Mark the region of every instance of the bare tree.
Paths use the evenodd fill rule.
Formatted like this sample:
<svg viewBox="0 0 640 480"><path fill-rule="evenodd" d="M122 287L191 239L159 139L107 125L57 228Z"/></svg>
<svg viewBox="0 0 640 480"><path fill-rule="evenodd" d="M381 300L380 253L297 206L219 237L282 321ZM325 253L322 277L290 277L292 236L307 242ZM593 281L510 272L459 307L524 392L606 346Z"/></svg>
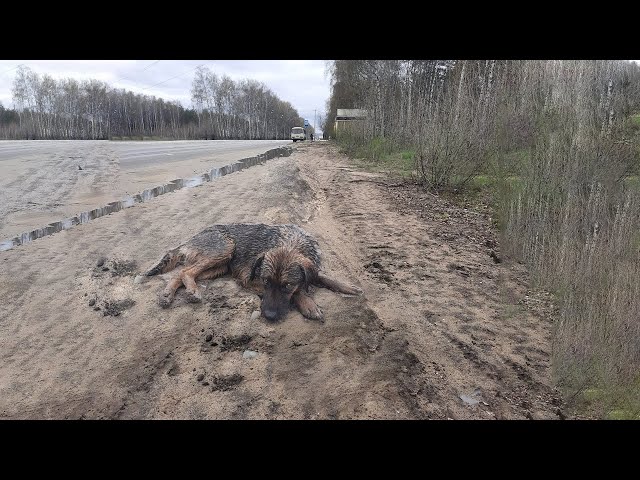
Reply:
<svg viewBox="0 0 640 480"><path fill-rule="evenodd" d="M55 80L46 74L41 76L22 65L17 71L13 86L14 110L4 110L0 123L0 138L98 139L127 137L142 138L146 136L168 138L252 138L256 139L275 138L278 132L281 138L286 138L284 132L303 120L289 102L283 102L264 85L253 80L235 82L227 76L219 77L204 67L199 67L195 73L191 89L193 109L186 109L177 102L167 102L162 99L111 88L106 83L95 80L77 81L73 79Z"/></svg>

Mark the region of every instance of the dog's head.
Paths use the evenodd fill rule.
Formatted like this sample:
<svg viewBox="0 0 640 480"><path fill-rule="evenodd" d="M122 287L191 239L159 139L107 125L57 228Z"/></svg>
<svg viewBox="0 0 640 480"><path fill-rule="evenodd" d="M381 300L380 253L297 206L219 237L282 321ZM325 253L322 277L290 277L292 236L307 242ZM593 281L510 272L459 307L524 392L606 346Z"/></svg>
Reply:
<svg viewBox="0 0 640 480"><path fill-rule="evenodd" d="M280 247L268 251L256 258L253 264L251 273L250 280L258 279L263 283L264 289L261 305L262 314L269 320L273 321L277 320L287 313L292 298L295 293L301 290L307 291L315 271L313 263L293 248Z"/></svg>

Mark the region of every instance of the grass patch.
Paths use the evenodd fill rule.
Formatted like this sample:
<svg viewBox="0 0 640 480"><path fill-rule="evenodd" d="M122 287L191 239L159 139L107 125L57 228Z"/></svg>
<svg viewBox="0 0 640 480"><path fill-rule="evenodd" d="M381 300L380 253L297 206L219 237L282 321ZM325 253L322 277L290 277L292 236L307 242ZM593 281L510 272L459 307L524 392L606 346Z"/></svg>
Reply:
<svg viewBox="0 0 640 480"><path fill-rule="evenodd" d="M479 175L472 178L469 183L470 187L474 189L481 189L493 186L495 183L495 179L493 176L485 175Z"/></svg>
<svg viewBox="0 0 640 480"><path fill-rule="evenodd" d="M404 178L412 178L415 174L414 162L403 159L398 155L390 155L382 160L376 161L375 162L368 159L353 159L353 163L358 167L370 172L392 174L400 176Z"/></svg>
<svg viewBox="0 0 640 480"><path fill-rule="evenodd" d="M345 142L341 145L344 152L351 157L356 166L370 172L383 173L398 175L404 178L411 178L415 173L415 155L416 153L414 149L397 147L389 141L381 137L376 137L368 142L358 145L349 144Z"/></svg>
<svg viewBox="0 0 640 480"><path fill-rule="evenodd" d="M623 181L625 185L625 187L639 191L640 191L640 176L636 175L625 177Z"/></svg>
<svg viewBox="0 0 640 480"><path fill-rule="evenodd" d="M616 420L640 420L640 377L636 382L626 386L611 386L593 387L584 389L576 400L574 407L576 411L585 415L597 418Z"/></svg>
<svg viewBox="0 0 640 480"><path fill-rule="evenodd" d="M417 149L409 146L399 146L384 137L376 137L363 143L359 138L344 135L338 139L338 145L343 153L351 157L356 166L370 172L395 174L405 178L413 177L416 173L416 159ZM485 171L467 180L462 189L474 193L488 189L495 189L505 188L500 184L505 184L510 189L520 188L521 182L519 174L523 165L527 162L531 153L529 149L522 148L494 157L489 163ZM453 178L452 185L460 184L466 178Z"/></svg>
<svg viewBox="0 0 640 480"><path fill-rule="evenodd" d="M490 156L485 173L496 176L500 175L505 176L517 176L521 173L523 166L529 164L531 152L529 148L520 148L505 152L495 153Z"/></svg>

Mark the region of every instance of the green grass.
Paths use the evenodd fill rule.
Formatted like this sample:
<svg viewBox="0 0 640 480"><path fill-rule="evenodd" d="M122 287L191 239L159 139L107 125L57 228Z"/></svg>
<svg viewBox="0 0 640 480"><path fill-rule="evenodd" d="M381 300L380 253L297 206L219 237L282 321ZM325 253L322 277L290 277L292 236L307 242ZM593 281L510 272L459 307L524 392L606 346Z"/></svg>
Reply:
<svg viewBox="0 0 640 480"><path fill-rule="evenodd" d="M415 172L415 150L408 148L401 148L397 147L387 140L381 137L377 137L362 145L344 145L347 154L352 157L353 161L358 167L368 171L379 173L388 173L398 175L404 177L411 177Z"/></svg>
<svg viewBox="0 0 640 480"><path fill-rule="evenodd" d="M495 182L495 178L493 176L485 175L479 175L474 177L470 180L470 184L473 188L478 189L482 189L488 187L493 186Z"/></svg>
<svg viewBox="0 0 640 480"><path fill-rule="evenodd" d="M387 154L380 160L379 164L383 170L395 172L403 176L408 176L415 172L415 152L411 150L404 150L399 152Z"/></svg>
<svg viewBox="0 0 640 480"><path fill-rule="evenodd" d="M355 137L344 136L337 141L342 151L352 158L359 167L368 171L398 174L404 177L410 177L416 173L415 162L417 152L416 148L398 146L384 137L376 137L363 144ZM508 183L510 188L518 188L521 184L519 174L522 165L526 163L530 154L530 150L526 148L520 148L493 158L489 163L485 171L466 182L465 190L477 191L487 188L498 188L499 181L497 172L508 172L502 183ZM464 178L454 179L453 184L465 180Z"/></svg>
<svg viewBox="0 0 640 480"><path fill-rule="evenodd" d="M398 158L394 158L394 156L389 156L383 160L374 162L370 160L361 158L352 160L357 167L369 172L395 174L405 178L409 178L414 175L415 170L413 161L409 161Z"/></svg>
<svg viewBox="0 0 640 480"><path fill-rule="evenodd" d="M498 158L494 158L490 164L493 168L512 174L516 174L521 171L522 166L527 164L529 162L531 153L530 149L526 148L521 148L503 154Z"/></svg>
<svg viewBox="0 0 640 480"><path fill-rule="evenodd" d="M640 378L636 382L626 386L606 386L598 388L594 387L583 390L582 393L575 406L576 411L599 418L614 420L640 420Z"/></svg>
<svg viewBox="0 0 640 480"><path fill-rule="evenodd" d="M640 176L636 175L632 175L634 176L629 176L624 179L625 186L631 189L636 189L634 190L640 191Z"/></svg>
<svg viewBox="0 0 640 480"><path fill-rule="evenodd" d="M411 150L408 150L400 152L401 159L403 160L410 161L408 160L413 161L415 156L415 151Z"/></svg>

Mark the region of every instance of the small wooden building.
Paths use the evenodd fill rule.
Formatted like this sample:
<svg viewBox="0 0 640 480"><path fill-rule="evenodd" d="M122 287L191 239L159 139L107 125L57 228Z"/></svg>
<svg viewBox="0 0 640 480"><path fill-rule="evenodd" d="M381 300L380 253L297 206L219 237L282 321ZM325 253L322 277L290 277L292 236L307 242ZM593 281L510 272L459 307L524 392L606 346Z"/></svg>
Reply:
<svg viewBox="0 0 640 480"><path fill-rule="evenodd" d="M369 111L362 109L337 109L337 113L335 121L335 126L334 130L337 137L342 133L363 134L364 132L365 121Z"/></svg>

